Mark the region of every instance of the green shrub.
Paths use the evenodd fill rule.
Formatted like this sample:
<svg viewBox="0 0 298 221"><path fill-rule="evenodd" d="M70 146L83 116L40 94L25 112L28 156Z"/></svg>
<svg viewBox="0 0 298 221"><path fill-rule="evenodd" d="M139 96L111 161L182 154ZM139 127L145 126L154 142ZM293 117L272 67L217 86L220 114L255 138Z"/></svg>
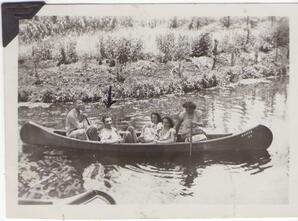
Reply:
<svg viewBox="0 0 298 221"><path fill-rule="evenodd" d="M192 30L193 29L198 29L213 22L213 20L207 17L192 17L190 22L188 26L188 29Z"/></svg>
<svg viewBox="0 0 298 221"><path fill-rule="evenodd" d="M192 54L191 55L195 57L205 56L209 56L211 54L212 48L212 39L210 34L208 33L204 33L200 35L200 36L193 39L191 48L192 52Z"/></svg>
<svg viewBox="0 0 298 221"><path fill-rule="evenodd" d="M32 56L34 59L43 60L51 60L52 58L52 54L53 46L50 41L46 40L42 42L38 42L35 46L32 47Z"/></svg>
<svg viewBox="0 0 298 221"><path fill-rule="evenodd" d="M168 61L172 60L173 56L173 52L175 45L175 35L172 33L168 33L164 35L159 35L156 37L156 41L158 49L163 53L163 62L165 63Z"/></svg>
<svg viewBox="0 0 298 221"><path fill-rule="evenodd" d="M230 16L228 16L220 18L220 21L223 26L227 28L229 28L231 25L231 20Z"/></svg>
<svg viewBox="0 0 298 221"><path fill-rule="evenodd" d="M76 44L78 44L74 41L69 41L66 46L66 53L67 59L69 63L76 63L78 60L78 56L76 50Z"/></svg>
<svg viewBox="0 0 298 221"><path fill-rule="evenodd" d="M41 101L45 103L53 103L55 100L55 96L53 91L49 89L47 89L41 92L42 94Z"/></svg>
<svg viewBox="0 0 298 221"><path fill-rule="evenodd" d="M18 91L18 102L28 102L30 98L31 93L32 92L24 89L22 89Z"/></svg>
<svg viewBox="0 0 298 221"><path fill-rule="evenodd" d="M117 20L120 20L118 21L121 27L122 26L127 28L128 27L133 27L134 21L132 17L128 16L126 17L121 17Z"/></svg>
<svg viewBox="0 0 298 221"><path fill-rule="evenodd" d="M59 66L62 64L67 64L76 63L78 60L78 55L76 51L76 42L72 40L70 41L68 41L65 45L61 43L59 49L59 53L57 58L58 62L57 66Z"/></svg>
<svg viewBox="0 0 298 221"><path fill-rule="evenodd" d="M243 70L241 66L236 66L238 65L231 67L230 67L227 69L225 69L223 74L225 75L225 79L228 81L226 82L235 83L241 78L244 78L242 77L243 71Z"/></svg>
<svg viewBox="0 0 298 221"><path fill-rule="evenodd" d="M98 44L100 55L98 56L102 59L116 60L119 64L124 64L128 62L128 61L133 62L141 59L143 54L143 44L142 40L134 38L129 38L123 37L113 38L109 36L105 37L106 38L101 37Z"/></svg>
<svg viewBox="0 0 298 221"><path fill-rule="evenodd" d="M190 42L188 36L184 35L179 35L176 41L173 53L173 60L180 60L185 58L189 56L190 56L191 51Z"/></svg>
<svg viewBox="0 0 298 221"><path fill-rule="evenodd" d="M175 17L171 19L169 23L169 28L174 28L172 29L178 28L179 24L178 26L178 19L179 18Z"/></svg>

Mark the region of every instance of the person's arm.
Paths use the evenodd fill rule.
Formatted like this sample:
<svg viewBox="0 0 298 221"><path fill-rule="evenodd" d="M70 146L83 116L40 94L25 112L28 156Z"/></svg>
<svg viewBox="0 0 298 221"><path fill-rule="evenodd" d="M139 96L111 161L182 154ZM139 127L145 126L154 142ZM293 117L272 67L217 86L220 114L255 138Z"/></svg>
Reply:
<svg viewBox="0 0 298 221"><path fill-rule="evenodd" d="M88 120L86 115L82 113L80 113L79 116L79 123L81 126L81 128L87 128L90 124L90 122Z"/></svg>
<svg viewBox="0 0 298 221"><path fill-rule="evenodd" d="M177 135L178 133L180 128L183 121L184 117L183 113L180 113L179 116L179 118L175 127L176 133Z"/></svg>
<svg viewBox="0 0 298 221"><path fill-rule="evenodd" d="M122 138L117 129L114 129L116 134L117 134L117 138L115 139L115 143L120 143L122 139Z"/></svg>
<svg viewBox="0 0 298 221"><path fill-rule="evenodd" d="M75 118L73 115L69 115L67 116L68 124L72 126L69 127L73 128L80 129L83 127L83 123L81 123L80 124L79 119Z"/></svg>
<svg viewBox="0 0 298 221"><path fill-rule="evenodd" d="M192 121L193 126L203 127L204 126L202 120L202 113L199 111L197 111L195 112L197 120L196 121Z"/></svg>
<svg viewBox="0 0 298 221"><path fill-rule="evenodd" d="M139 137L144 137L145 131L147 127L148 129L149 125L150 124L146 124L142 127L141 132L141 133Z"/></svg>
<svg viewBox="0 0 298 221"><path fill-rule="evenodd" d="M156 140L156 143L173 143L175 142L175 138L176 132L175 134L175 129L172 129L168 132L170 133L168 138L163 140Z"/></svg>
<svg viewBox="0 0 298 221"><path fill-rule="evenodd" d="M101 139L100 143L101 142L102 143L111 144L115 143L119 143L119 141L117 141L110 139Z"/></svg>
<svg viewBox="0 0 298 221"><path fill-rule="evenodd" d="M192 121L193 126L203 127L204 126L202 122L198 122Z"/></svg>

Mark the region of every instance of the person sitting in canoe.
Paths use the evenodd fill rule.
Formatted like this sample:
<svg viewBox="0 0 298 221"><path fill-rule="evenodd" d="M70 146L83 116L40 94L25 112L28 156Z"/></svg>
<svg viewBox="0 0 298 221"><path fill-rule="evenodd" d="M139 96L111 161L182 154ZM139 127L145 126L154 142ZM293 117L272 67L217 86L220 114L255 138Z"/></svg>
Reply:
<svg viewBox="0 0 298 221"><path fill-rule="evenodd" d="M134 128L130 126L127 129L123 134L123 139L116 128L112 126L112 118L109 116L103 116L102 119L104 126L100 131L99 135L101 143L136 143L137 141L137 137Z"/></svg>
<svg viewBox="0 0 298 221"><path fill-rule="evenodd" d="M83 113L85 109L85 107L82 101L81 100L77 100L74 104L75 105L73 109L69 111L69 112L66 117L65 128L66 126L66 135L69 137L78 139L83 140L93 140L97 141L98 140L98 136L97 129L95 126L89 124L89 122L87 118Z"/></svg>
<svg viewBox="0 0 298 221"><path fill-rule="evenodd" d="M167 116L162 118L163 126L163 128L161 130L158 135L158 139L154 140L155 143L174 143L176 140L176 132L174 128L174 124L173 120L169 117L168 118Z"/></svg>
<svg viewBox="0 0 298 221"><path fill-rule="evenodd" d="M161 117L159 113L157 113L153 112L152 114L151 112L151 122L142 127L141 134L138 138L139 141L144 143L148 143L152 142L157 139L158 139L158 135L160 131L161 131L163 127Z"/></svg>
<svg viewBox="0 0 298 221"><path fill-rule="evenodd" d="M207 138L204 131L200 128L203 124L202 123L201 112L197 110L196 109L196 105L192 102L184 102L183 106L185 110L179 114L179 118L177 123L176 126L176 133L178 134L179 131L182 124L182 129L180 133L181 139L185 141L185 142L189 142L191 134L192 134L192 141L195 142L206 140Z"/></svg>

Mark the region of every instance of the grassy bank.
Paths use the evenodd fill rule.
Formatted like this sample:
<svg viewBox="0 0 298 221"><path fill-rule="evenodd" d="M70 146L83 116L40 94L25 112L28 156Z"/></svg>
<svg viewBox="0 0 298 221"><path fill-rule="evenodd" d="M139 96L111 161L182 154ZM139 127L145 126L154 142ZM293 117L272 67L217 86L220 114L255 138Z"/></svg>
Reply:
<svg viewBox="0 0 298 221"><path fill-rule="evenodd" d="M186 19L153 20L144 22L130 18L114 19L101 19L63 18L56 19L45 17L21 23L19 63L19 90L18 98L19 102L44 102L48 103L67 102L80 98L87 102L94 102L99 100L105 95L109 85L112 85L114 98L118 99L131 98L141 99L161 96L167 94L182 94L237 82L242 79L284 75L288 74L289 55L288 44L288 21L283 18L232 18L226 17L215 19L192 18ZM44 31L34 32L35 28Z"/></svg>

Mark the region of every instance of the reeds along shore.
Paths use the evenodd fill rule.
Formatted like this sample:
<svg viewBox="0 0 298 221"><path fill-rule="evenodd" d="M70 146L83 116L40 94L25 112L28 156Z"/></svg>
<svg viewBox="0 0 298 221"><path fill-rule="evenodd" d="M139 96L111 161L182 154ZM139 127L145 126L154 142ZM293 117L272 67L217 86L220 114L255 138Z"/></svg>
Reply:
<svg viewBox="0 0 298 221"><path fill-rule="evenodd" d="M129 17L52 17L36 17L31 20L25 20L20 23L19 45L19 86L18 101L23 102L67 102L80 98L87 102L94 102L100 100L107 90L107 85L112 85L114 98L135 98L142 99L161 96L167 94L182 94L201 90L207 88L225 85L231 83L235 83L241 79L284 75L288 75L289 57L289 26L288 19L284 17L223 17L219 18L203 17L175 18L167 19L140 19Z"/></svg>

